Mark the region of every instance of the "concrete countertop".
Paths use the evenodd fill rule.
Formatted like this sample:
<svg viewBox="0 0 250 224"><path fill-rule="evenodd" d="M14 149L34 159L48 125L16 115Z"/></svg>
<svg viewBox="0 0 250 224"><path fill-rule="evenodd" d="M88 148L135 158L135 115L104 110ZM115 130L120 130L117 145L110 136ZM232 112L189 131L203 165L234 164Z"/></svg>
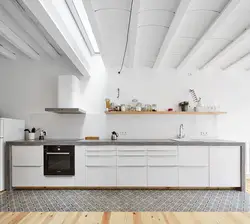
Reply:
<svg viewBox="0 0 250 224"><path fill-rule="evenodd" d="M130 146L157 145L195 145L193 146L197 145L214 146L212 145L219 146L242 146L246 144L245 142L241 142L225 140L217 139L210 139L194 140L186 139L178 141L174 140L166 139L145 139L137 140L133 139L123 140L116 140L114 141L106 139L102 140L91 140L87 141L82 139L48 139L43 141L39 140L32 140L28 141L24 140L12 141L6 142L7 145L12 146L23 146L27 145L28 146L51 145L78 145L76 146L82 145L93 146L100 145L98 146L111 145L126 145Z"/></svg>

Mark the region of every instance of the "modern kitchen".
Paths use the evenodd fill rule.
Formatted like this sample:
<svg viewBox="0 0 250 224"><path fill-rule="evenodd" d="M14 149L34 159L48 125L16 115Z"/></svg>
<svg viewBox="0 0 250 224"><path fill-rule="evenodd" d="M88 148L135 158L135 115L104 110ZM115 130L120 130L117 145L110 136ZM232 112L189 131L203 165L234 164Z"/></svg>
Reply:
<svg viewBox="0 0 250 224"><path fill-rule="evenodd" d="M16 218L16 223L62 223L66 220L72 223L185 223L183 216L174 212L192 212L188 219L202 222L209 217L195 212L227 212L211 214L214 222L222 218L230 223L231 219L244 223L250 221L246 213L234 214L228 212L250 212L249 180L250 173L249 152L249 82L249 45L250 2L246 0L169 0L165 1L139 0L104 1L98 0L8 0L0 1L0 160L0 223L9 223Z"/></svg>

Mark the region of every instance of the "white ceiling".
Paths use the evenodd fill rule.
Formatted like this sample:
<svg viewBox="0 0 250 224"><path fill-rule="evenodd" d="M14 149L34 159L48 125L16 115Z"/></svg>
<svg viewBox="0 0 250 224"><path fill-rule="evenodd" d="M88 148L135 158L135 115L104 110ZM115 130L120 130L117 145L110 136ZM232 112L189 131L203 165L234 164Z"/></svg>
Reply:
<svg viewBox="0 0 250 224"><path fill-rule="evenodd" d="M82 0L86 10L100 49L103 60L107 67L120 67L123 60L127 38L128 34L127 51L125 55L124 66L129 67L172 68L180 69L187 65L191 65L199 69L204 69L211 66L223 69L229 69L233 67L249 70L250 66L250 0L134 0L132 5L132 0ZM21 54L36 61L42 55L48 55L52 58L60 57L64 53L50 35L46 32L44 27L19 4L30 0L10 0L6 1L0 0L0 56L15 59ZM130 12L131 14L131 22L129 26ZM10 39L6 33L15 39ZM91 6L86 8L86 3ZM72 35L73 40L77 37ZM85 44L83 39L81 44ZM57 0L53 2L56 5Z"/></svg>
<svg viewBox="0 0 250 224"><path fill-rule="evenodd" d="M135 67L139 66L148 67L163 67L180 68L191 63L200 70L209 66L214 66L224 69L240 65L244 69L250 68L247 64L250 60L249 51L250 53L250 34L235 43L235 40L248 28L250 21L249 13L250 11L250 0L139 0L135 0L133 6L132 13L133 15L130 28L129 45L128 51L126 55L125 66L133 65ZM100 36L102 55L107 66L112 67L121 65L124 52L130 12L131 0L92 0L92 12L96 20ZM131 43L131 39L135 39L135 41Z"/></svg>

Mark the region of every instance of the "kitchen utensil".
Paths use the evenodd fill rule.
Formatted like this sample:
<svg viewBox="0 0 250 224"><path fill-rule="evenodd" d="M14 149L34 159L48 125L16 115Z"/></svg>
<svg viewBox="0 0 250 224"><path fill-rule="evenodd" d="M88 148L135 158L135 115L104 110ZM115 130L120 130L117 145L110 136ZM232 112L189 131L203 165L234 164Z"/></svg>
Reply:
<svg viewBox="0 0 250 224"><path fill-rule="evenodd" d="M111 135L111 140L117 140L118 136L119 136L118 133L117 134L114 130Z"/></svg>
<svg viewBox="0 0 250 224"><path fill-rule="evenodd" d="M189 89L189 91L194 103L198 103L200 98L198 98L196 94L194 89Z"/></svg>

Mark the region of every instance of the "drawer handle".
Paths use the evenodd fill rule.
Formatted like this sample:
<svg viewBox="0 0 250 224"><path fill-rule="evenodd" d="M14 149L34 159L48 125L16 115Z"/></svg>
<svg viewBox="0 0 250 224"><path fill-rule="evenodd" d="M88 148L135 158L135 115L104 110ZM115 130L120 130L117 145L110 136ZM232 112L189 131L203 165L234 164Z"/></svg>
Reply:
<svg viewBox="0 0 250 224"><path fill-rule="evenodd" d="M172 154L166 155L168 154L161 154L155 155L151 154L153 155L148 155L148 157L164 157L177 156L177 154Z"/></svg>
<svg viewBox="0 0 250 224"><path fill-rule="evenodd" d="M98 155L99 154L95 155L85 155L88 157L116 157L116 155L100 155L102 154Z"/></svg>
<svg viewBox="0 0 250 224"><path fill-rule="evenodd" d="M42 165L13 165L13 167L42 167Z"/></svg>
<svg viewBox="0 0 250 224"><path fill-rule="evenodd" d="M146 167L146 165L118 165L118 167Z"/></svg>
<svg viewBox="0 0 250 224"><path fill-rule="evenodd" d="M118 152L144 152L147 150L133 150L129 149L125 149L123 150L118 150Z"/></svg>
<svg viewBox="0 0 250 224"><path fill-rule="evenodd" d="M86 167L117 167L114 165L86 165Z"/></svg>
<svg viewBox="0 0 250 224"><path fill-rule="evenodd" d="M208 167L208 165L176 165L179 167Z"/></svg>
<svg viewBox="0 0 250 224"><path fill-rule="evenodd" d="M146 155L137 155L139 154L135 155L128 154L126 155L118 155L118 157L146 157Z"/></svg>
<svg viewBox="0 0 250 224"><path fill-rule="evenodd" d="M86 150L86 152L116 152L116 150Z"/></svg>
<svg viewBox="0 0 250 224"><path fill-rule="evenodd" d="M148 167L177 167L177 165L148 165Z"/></svg>
<svg viewBox="0 0 250 224"><path fill-rule="evenodd" d="M46 152L47 155L68 155L71 153L67 152L54 152L56 153L50 152Z"/></svg>
<svg viewBox="0 0 250 224"><path fill-rule="evenodd" d="M171 149L167 150L163 149L164 150L157 149L153 150L155 149L148 149L149 152L154 152L159 151L163 152L162 151L168 152L171 151L169 152L177 151L177 149Z"/></svg>

